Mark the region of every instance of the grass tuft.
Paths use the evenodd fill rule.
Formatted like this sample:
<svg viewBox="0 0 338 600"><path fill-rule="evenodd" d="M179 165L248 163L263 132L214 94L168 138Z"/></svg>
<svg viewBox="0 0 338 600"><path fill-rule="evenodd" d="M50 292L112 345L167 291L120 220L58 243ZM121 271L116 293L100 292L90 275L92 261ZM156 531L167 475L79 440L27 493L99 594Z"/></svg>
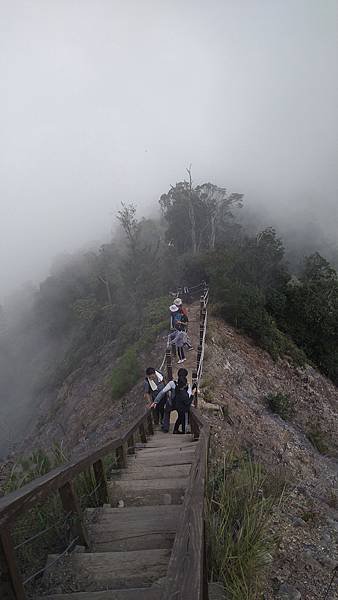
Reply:
<svg viewBox="0 0 338 600"><path fill-rule="evenodd" d="M266 485L268 476L260 465L254 463L249 459L236 458L231 453L224 456L224 462L213 469L209 480L208 503L208 528L211 571L211 579L223 582L226 592L226 597L230 600L252 600L258 597L262 586L262 575L266 566L272 559L271 555L274 545L274 541L269 530L270 519L274 506L282 496L269 495L265 494Z"/></svg>

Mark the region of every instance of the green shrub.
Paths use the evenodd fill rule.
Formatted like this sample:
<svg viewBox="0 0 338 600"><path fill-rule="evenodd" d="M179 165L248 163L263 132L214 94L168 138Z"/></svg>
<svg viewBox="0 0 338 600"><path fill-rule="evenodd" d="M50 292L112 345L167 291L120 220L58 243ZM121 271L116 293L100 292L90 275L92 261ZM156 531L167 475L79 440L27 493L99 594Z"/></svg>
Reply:
<svg viewBox="0 0 338 600"><path fill-rule="evenodd" d="M135 346L128 349L120 358L117 366L113 368L111 378L111 383L112 397L115 399L119 398L131 389L137 382L141 374L141 368L138 360L137 351Z"/></svg>
<svg viewBox="0 0 338 600"><path fill-rule="evenodd" d="M209 480L208 499L208 531L211 579L223 582L226 592L226 597L232 600L251 600L258 597L262 584L262 576L265 566L271 562L271 552L274 546L274 541L269 531L271 514L274 506L278 499L264 494L267 476L261 466L247 459L235 459L231 454L224 457L224 464L213 469Z"/></svg>
<svg viewBox="0 0 338 600"><path fill-rule="evenodd" d="M271 393L266 396L266 402L269 409L274 413L278 414L282 419L287 420L291 418L294 414L294 408L288 396L284 394L279 392L280 393L273 394Z"/></svg>
<svg viewBox="0 0 338 600"><path fill-rule="evenodd" d="M313 446L322 454L330 454L330 441L326 433L322 429L319 423L313 423L307 433L307 437Z"/></svg>

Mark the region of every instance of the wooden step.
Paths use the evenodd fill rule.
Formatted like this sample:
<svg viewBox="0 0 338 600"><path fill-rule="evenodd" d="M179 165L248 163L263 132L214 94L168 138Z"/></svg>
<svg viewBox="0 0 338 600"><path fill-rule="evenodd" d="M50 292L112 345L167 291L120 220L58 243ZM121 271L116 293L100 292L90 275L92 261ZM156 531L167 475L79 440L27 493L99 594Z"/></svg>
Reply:
<svg viewBox="0 0 338 600"><path fill-rule="evenodd" d="M143 588L149 587L154 583L166 575L170 554L170 549L151 549L147 550L120 552L72 553L54 565L52 571L46 571L44 577L45 583L52 592L59 592L60 588L66 591L88 592L101 591L110 589ZM57 555L49 555L48 561L56 560Z"/></svg>
<svg viewBox="0 0 338 600"><path fill-rule="evenodd" d="M55 594L37 597L36 600L114 600L160 600L162 592L159 588L133 588L135 589L103 591L95 592L80 592L61 594Z"/></svg>
<svg viewBox="0 0 338 600"><path fill-rule="evenodd" d="M185 476L181 478L166 478L147 480L121 480L109 483L109 488L112 506L117 506L119 501L123 500L125 506L147 506L181 504L183 499L188 480Z"/></svg>
<svg viewBox="0 0 338 600"><path fill-rule="evenodd" d="M134 465L130 465L127 469L117 469L112 472L111 481L120 480L127 480L131 479L136 480L143 479L147 480L160 479L188 477L190 472L191 466L190 464L175 465L163 467L164 466L145 466L136 461Z"/></svg>
<svg viewBox="0 0 338 600"><path fill-rule="evenodd" d="M154 447L144 448L137 450L136 457L142 457L152 455L159 455L163 456L166 455L170 456L176 453L190 453L195 451L195 447L188 444L184 446L164 447Z"/></svg>
<svg viewBox="0 0 338 600"><path fill-rule="evenodd" d="M171 548L182 512L182 505L172 505L170 506L149 506L118 508L108 508L87 510L86 515L88 519L88 528L90 539L91 551L98 552L127 551L131 550Z"/></svg>
<svg viewBox="0 0 338 600"><path fill-rule="evenodd" d="M168 454L163 455L158 453L142 454L138 452L135 456L128 457L127 465L132 467L138 465L147 467L154 466L164 467L177 465L188 464L192 464L195 454L195 450L192 450L188 452L183 452L179 451Z"/></svg>
<svg viewBox="0 0 338 600"><path fill-rule="evenodd" d="M187 434L185 435L181 435L163 434L163 432L160 436L154 435L149 438L146 444L136 444L136 448L164 447L162 446L169 447L178 445L183 446L191 444L195 446L197 442L193 440L192 436Z"/></svg>

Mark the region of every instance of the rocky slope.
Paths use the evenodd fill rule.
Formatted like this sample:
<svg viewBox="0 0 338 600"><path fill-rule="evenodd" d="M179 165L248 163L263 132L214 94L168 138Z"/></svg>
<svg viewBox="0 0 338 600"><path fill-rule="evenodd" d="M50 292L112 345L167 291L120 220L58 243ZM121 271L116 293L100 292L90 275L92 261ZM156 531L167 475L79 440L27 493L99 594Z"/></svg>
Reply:
<svg viewBox="0 0 338 600"><path fill-rule="evenodd" d="M324 597L338 559L338 390L333 384L310 366L303 369L293 367L287 359L274 362L267 353L257 348L251 341L220 320L210 318L208 332L204 378L201 394L202 404L203 400L221 405L223 412L204 409L213 426L213 448L219 453L221 449L249 450L255 461L264 465L273 478L284 478L287 484L283 500L273 516L270 533L276 534L279 541L269 570L264 597L268 600L278 597L284 598L313 600ZM285 420L268 409L265 399L268 394L278 392L288 395L294 414L290 420ZM326 453L322 455L308 439L315 433ZM332 587L328 598L338 598L335 594Z"/></svg>

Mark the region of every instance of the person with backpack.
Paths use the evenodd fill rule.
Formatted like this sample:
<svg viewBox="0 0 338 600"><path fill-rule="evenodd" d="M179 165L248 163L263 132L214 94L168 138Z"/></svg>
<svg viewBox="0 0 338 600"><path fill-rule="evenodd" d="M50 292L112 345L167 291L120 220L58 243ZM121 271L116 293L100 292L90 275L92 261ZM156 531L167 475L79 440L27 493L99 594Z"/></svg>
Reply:
<svg viewBox="0 0 338 600"><path fill-rule="evenodd" d="M148 367L145 374L146 376L144 382L144 397L145 401L148 406L153 404L155 398L161 390L165 387L164 378L163 374L152 367ZM153 412L154 420L154 424L157 425L163 420L164 414L164 408L166 401L166 393L162 398L160 402L154 407Z"/></svg>
<svg viewBox="0 0 338 600"><path fill-rule="evenodd" d="M186 377L182 378L178 378L177 384L175 392L175 406L178 416L173 429L173 434L185 434L186 429L186 418L189 412L192 400L192 396L188 393L188 383ZM179 430L180 426L183 427L181 431Z"/></svg>
<svg viewBox="0 0 338 600"><path fill-rule="evenodd" d="M174 301L174 305L176 305L178 309L178 314L177 318L181 323L181 324L185 326L185 327L187 331L189 319L188 317L188 313L186 309L183 305L182 299L177 297Z"/></svg>
<svg viewBox="0 0 338 600"><path fill-rule="evenodd" d="M170 423L170 415L171 411L176 410L176 403L175 399L176 395L179 385L184 387L183 384L183 380L186 387L187 385L187 392L188 396L192 398L192 391L190 386L188 385L187 380L188 371L182 368L178 370L178 381L171 380L156 396L151 407L155 408L157 403L161 402L166 393L168 396L164 408L164 415L162 425L162 431L168 434Z"/></svg>

